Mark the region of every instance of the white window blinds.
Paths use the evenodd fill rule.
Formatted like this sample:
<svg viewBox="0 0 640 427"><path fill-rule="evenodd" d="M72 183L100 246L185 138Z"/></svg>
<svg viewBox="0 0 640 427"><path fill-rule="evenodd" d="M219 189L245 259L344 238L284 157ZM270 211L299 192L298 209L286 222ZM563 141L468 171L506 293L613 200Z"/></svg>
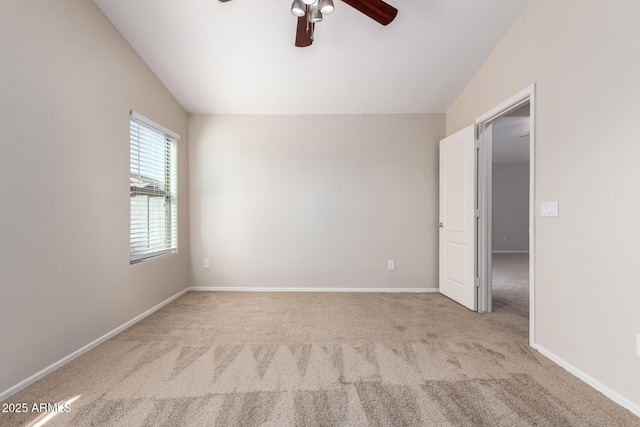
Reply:
<svg viewBox="0 0 640 427"><path fill-rule="evenodd" d="M177 140L179 136L135 112L131 112L130 119L130 262L134 263L153 257L177 251Z"/></svg>

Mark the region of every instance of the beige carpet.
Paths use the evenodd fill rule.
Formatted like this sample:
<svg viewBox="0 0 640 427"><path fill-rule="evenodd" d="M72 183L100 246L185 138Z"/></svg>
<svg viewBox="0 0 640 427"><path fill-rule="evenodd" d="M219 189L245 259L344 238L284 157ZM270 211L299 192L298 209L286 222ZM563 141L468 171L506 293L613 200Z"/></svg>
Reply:
<svg viewBox="0 0 640 427"><path fill-rule="evenodd" d="M529 310L529 254L522 253L494 253L492 259L492 311L496 313L509 312L523 316L528 318Z"/></svg>
<svg viewBox="0 0 640 427"><path fill-rule="evenodd" d="M494 314L477 315L438 294L286 293L208 293L190 292L136 325L10 398L8 402L59 402L78 396L68 413L59 413L45 425L110 426L255 426L430 426L638 426L640 420L527 346L528 321L519 302L499 304ZM0 414L1 426L25 425L34 420L38 414Z"/></svg>

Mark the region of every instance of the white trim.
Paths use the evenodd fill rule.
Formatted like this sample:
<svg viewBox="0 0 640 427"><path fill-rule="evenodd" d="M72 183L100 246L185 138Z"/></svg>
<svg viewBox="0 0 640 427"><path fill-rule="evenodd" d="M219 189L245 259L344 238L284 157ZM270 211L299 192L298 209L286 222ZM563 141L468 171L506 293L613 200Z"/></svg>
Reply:
<svg viewBox="0 0 640 427"><path fill-rule="evenodd" d="M478 124L492 121L504 115L517 109L528 100L532 99L535 92L535 83L534 83L488 111L476 119L474 123ZM531 113L533 113L533 108L531 108Z"/></svg>
<svg viewBox="0 0 640 427"><path fill-rule="evenodd" d="M152 120L130 109L130 117L143 123L155 129L164 133L168 136L177 140L180 140L180 135L174 132Z"/></svg>
<svg viewBox="0 0 640 427"><path fill-rule="evenodd" d="M476 208L480 211L477 222L476 245L476 276L479 280L476 290L478 303L477 312L483 313L492 311L492 254L493 245L492 238L492 170L493 123L480 123L476 125L477 139L477 147L475 165L476 169L477 183L475 191L476 201Z"/></svg>
<svg viewBox="0 0 640 427"><path fill-rule="evenodd" d="M495 250L491 252L494 253L501 254L518 253L516 254L530 253L529 250L520 251L508 250L504 251L496 250Z"/></svg>
<svg viewBox="0 0 640 427"><path fill-rule="evenodd" d="M214 287L190 287L187 291L205 291L210 292L225 291L248 292L333 292L350 292L373 293L377 292L386 293L429 293L438 292L440 288L334 288L300 287L247 287L218 286Z"/></svg>
<svg viewBox="0 0 640 427"><path fill-rule="evenodd" d="M1 393L0 394L0 401L4 400L28 386L37 381L90 350L136 323L186 293L189 289L184 289L175 295L158 304L120 326L72 353L42 370Z"/></svg>
<svg viewBox="0 0 640 427"><path fill-rule="evenodd" d="M535 211L536 205L535 201L536 163L535 151L536 141L536 98L535 94L536 90L536 85L534 83L490 110L476 119L476 126L482 125L515 110L528 101L530 105L530 174L529 181L530 185L529 194L529 283L529 345L535 348L536 342L536 338L535 334L536 326L535 292Z"/></svg>
<svg viewBox="0 0 640 427"><path fill-rule="evenodd" d="M549 359L563 368L567 371L604 395L616 403L627 409L640 418L640 406L620 394L566 361L540 345L535 344L533 346L536 350Z"/></svg>

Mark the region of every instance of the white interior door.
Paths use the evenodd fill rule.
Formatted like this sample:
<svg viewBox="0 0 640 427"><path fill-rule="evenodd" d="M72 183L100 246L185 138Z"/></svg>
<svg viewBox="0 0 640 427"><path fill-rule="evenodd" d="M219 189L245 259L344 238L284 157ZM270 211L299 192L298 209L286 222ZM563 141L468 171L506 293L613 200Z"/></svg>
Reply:
<svg viewBox="0 0 640 427"><path fill-rule="evenodd" d="M475 204L476 170L474 125L472 125L440 141L439 238L439 292L446 296L472 310L477 311L475 271L476 251L475 243L476 229L476 208Z"/></svg>

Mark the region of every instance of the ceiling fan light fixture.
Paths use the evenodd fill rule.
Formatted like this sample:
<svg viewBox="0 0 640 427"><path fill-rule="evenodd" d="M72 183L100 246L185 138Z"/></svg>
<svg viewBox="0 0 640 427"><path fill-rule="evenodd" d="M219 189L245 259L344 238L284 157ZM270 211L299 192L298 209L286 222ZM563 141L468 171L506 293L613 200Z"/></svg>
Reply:
<svg viewBox="0 0 640 427"><path fill-rule="evenodd" d="M296 16L301 17L305 16L306 13L305 10L306 9L301 0L294 0L291 7L291 13Z"/></svg>
<svg viewBox="0 0 640 427"><path fill-rule="evenodd" d="M316 4L310 10L308 19L310 23L317 23L321 22L323 18L321 13Z"/></svg>
<svg viewBox="0 0 640 427"><path fill-rule="evenodd" d="M334 11L334 5L333 0L320 0L320 11L322 14L326 14L330 13Z"/></svg>
<svg viewBox="0 0 640 427"><path fill-rule="evenodd" d="M315 0L302 0L303 3L310 6L311 5L315 3L317 1Z"/></svg>

